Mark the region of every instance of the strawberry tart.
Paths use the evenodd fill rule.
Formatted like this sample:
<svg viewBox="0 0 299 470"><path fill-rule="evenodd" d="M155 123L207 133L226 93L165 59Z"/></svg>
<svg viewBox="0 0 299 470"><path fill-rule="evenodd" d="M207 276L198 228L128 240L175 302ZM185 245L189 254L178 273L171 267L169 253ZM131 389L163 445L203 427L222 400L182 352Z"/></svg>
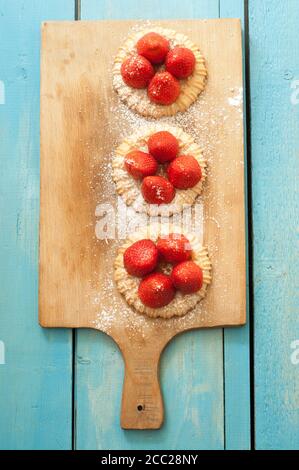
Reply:
<svg viewBox="0 0 299 470"><path fill-rule="evenodd" d="M208 254L207 249L202 246L198 237L193 234L183 235L178 228L159 225L155 225L149 228L145 228L130 236L118 251L114 265L114 271L115 281L118 289L128 303L138 312L153 318L159 317L164 318L170 318L176 316L182 316L194 308L199 301L205 296L207 287L211 281L211 264Z"/></svg>
<svg viewBox="0 0 299 470"><path fill-rule="evenodd" d="M168 216L182 211L184 207L192 205L201 192L206 175L206 163L201 150L192 137L179 128L161 124L153 126L142 132L136 133L126 138L114 153L112 162L113 172L113 179L116 185L117 194L121 195L127 205L132 206L135 211L146 213L151 216L163 215Z"/></svg>
<svg viewBox="0 0 299 470"><path fill-rule="evenodd" d="M166 116L171 116L179 112L185 112L204 89L207 76L207 72L204 59L198 47L186 36L173 30L159 27L154 27L131 34L119 49L114 61L113 74L113 85L122 100L133 110L146 117L159 118Z"/></svg>

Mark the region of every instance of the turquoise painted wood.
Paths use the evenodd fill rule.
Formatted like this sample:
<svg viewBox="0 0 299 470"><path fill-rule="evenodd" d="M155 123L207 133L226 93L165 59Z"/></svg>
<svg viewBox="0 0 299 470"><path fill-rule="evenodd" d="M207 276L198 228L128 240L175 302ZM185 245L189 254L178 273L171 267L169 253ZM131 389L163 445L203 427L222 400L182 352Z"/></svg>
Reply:
<svg viewBox="0 0 299 470"><path fill-rule="evenodd" d="M1 258L0 277L1 295L0 340L5 350L5 364L0 359L0 449L69 449L71 445L71 427L72 347L70 331L43 330L38 326L37 305L39 189L39 69L40 21L47 19L73 19L73 1L52 0L48 2L26 0L0 1L0 76L2 92L0 102L0 202L1 224L0 236Z"/></svg>
<svg viewBox="0 0 299 470"><path fill-rule="evenodd" d="M299 14L299 2L295 0L284 1L250 0L249 5L250 39L250 53L251 113L253 222L254 234L254 327L255 345L254 349L255 367L255 411L256 445L257 449L299 449L299 365L291 354L295 352L291 347L292 342L299 339L298 309L299 303L298 232L299 196L298 192L299 122L299 109L298 96L292 86L296 86L295 80L299 80L299 38L298 34Z"/></svg>
<svg viewBox="0 0 299 470"><path fill-rule="evenodd" d="M245 449L250 449L251 445L250 401L250 370L249 325L249 288L248 283L249 279L248 272L248 239L247 241L247 325L242 328L238 328L234 329L230 328L224 330L224 370L225 402L225 448L230 450ZM243 36L243 68L244 86L245 84L245 36L244 32L245 28L245 4L243 0L221 0L220 5L220 17L225 18L240 18L242 22ZM246 119L245 106L246 102L245 87L244 88L244 134L246 137ZM245 136L245 178L245 182L247 179L246 138ZM247 207L247 185L245 185L245 192L246 220L248 220Z"/></svg>
<svg viewBox="0 0 299 470"><path fill-rule="evenodd" d="M124 431L119 428L120 401L123 376L123 364L117 348L111 339L94 332L83 331L77 332L76 391L76 446L80 449L101 448L120 449L124 448L199 449L223 449L227 440L229 448L249 448L249 408L248 347L248 332L228 334L219 329L212 331L199 331L186 333L172 341L161 358L161 379L166 407L166 424L160 431ZM142 9L135 1L102 2L83 0L81 4L81 19L149 18L206 18L219 16L220 5L218 1L210 2L198 1L185 4L156 1L143 2ZM232 394L232 400L227 399L224 419L224 379L228 381L227 392ZM226 2L225 16L234 16L231 4ZM236 16L243 16L242 3L237 1ZM235 398L239 388L239 408L235 407ZM224 347L226 367L224 369L223 356ZM226 427L230 435L225 436Z"/></svg>
<svg viewBox="0 0 299 470"><path fill-rule="evenodd" d="M123 376L123 363L117 347L111 339L101 333L90 331L78 332L76 371L76 448L81 449L184 449L205 448L222 449L224 444L223 427L223 370L221 332L208 331L206 335L189 332L178 337L170 343L162 357L161 364L161 378L163 395L167 397L165 410L166 418L163 428L157 431L123 431L119 425L121 395Z"/></svg>
<svg viewBox="0 0 299 470"><path fill-rule="evenodd" d="M140 1L132 0L80 0L81 4L81 19L154 19L201 18L215 18L219 16L219 0L191 0L183 2L180 0L144 0Z"/></svg>

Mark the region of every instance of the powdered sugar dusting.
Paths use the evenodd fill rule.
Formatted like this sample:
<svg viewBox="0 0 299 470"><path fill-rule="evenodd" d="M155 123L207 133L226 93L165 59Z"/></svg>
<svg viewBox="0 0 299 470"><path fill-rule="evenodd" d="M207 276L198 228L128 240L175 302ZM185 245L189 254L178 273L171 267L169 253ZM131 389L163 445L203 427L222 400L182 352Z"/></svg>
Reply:
<svg viewBox="0 0 299 470"><path fill-rule="evenodd" d="M234 95L228 98L228 102L230 106L238 107L240 108L243 102L243 88L241 87L234 90L232 87L231 92Z"/></svg>

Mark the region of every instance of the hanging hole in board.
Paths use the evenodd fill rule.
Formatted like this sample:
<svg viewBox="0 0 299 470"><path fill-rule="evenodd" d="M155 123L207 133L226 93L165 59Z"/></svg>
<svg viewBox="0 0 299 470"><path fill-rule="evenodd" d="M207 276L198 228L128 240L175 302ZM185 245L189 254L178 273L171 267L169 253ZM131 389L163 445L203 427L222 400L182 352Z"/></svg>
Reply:
<svg viewBox="0 0 299 470"><path fill-rule="evenodd" d="M140 404L138 406L137 404L137 409L139 412L144 410L144 406Z"/></svg>

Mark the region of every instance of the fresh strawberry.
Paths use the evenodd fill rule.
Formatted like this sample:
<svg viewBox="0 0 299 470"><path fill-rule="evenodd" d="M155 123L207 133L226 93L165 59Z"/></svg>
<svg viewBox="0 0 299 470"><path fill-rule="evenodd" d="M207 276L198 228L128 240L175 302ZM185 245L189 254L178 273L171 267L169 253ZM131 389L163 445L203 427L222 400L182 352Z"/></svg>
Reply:
<svg viewBox="0 0 299 470"><path fill-rule="evenodd" d="M175 266L172 271L171 276L172 281L175 287L183 293L188 294L194 293L201 289L203 282L203 275L202 270L197 264L192 261L185 261Z"/></svg>
<svg viewBox="0 0 299 470"><path fill-rule="evenodd" d="M170 277L164 274L160 273L152 273L142 280L139 285L138 293L139 297L143 304L149 307L154 308L160 308L170 303L173 299L175 295L175 290L172 283Z"/></svg>
<svg viewBox="0 0 299 470"><path fill-rule="evenodd" d="M121 74L124 81L128 86L139 89L146 88L153 77L155 72L151 63L145 58L139 55L132 55L123 62L121 66Z"/></svg>
<svg viewBox="0 0 299 470"><path fill-rule="evenodd" d="M137 45L137 53L149 60L153 64L159 64L164 62L166 56L169 50L169 41L162 36L154 32L148 33L138 40Z"/></svg>
<svg viewBox="0 0 299 470"><path fill-rule="evenodd" d="M174 76L179 79L184 79L190 76L194 72L195 64L196 60L194 54L190 49L183 47L176 47L168 52L165 63L166 69L169 72Z"/></svg>
<svg viewBox="0 0 299 470"><path fill-rule="evenodd" d="M166 204L170 203L173 199L175 195L175 190L172 184L165 178L161 176L149 176L144 178L141 187L141 191L145 201L151 204Z"/></svg>
<svg viewBox="0 0 299 470"><path fill-rule="evenodd" d="M158 260L158 251L156 246L154 242L148 239L143 239L134 243L129 247L125 251L123 257L124 264L125 268L129 274L134 276L141 277L148 274L153 271L156 267Z"/></svg>
<svg viewBox="0 0 299 470"><path fill-rule="evenodd" d="M165 237L159 238L157 242L157 246L159 253L165 261L169 263L176 264L185 261L189 260L191 257L192 249L189 241L184 235L176 233L172 233Z"/></svg>
<svg viewBox="0 0 299 470"><path fill-rule="evenodd" d="M197 161L193 156L189 155L180 155L174 160L169 164L167 171L168 177L173 186L179 189L186 189L194 187L201 179L202 175L201 167Z"/></svg>
<svg viewBox="0 0 299 470"><path fill-rule="evenodd" d="M179 149L179 144L177 139L170 132L166 131L161 131L155 133L151 135L148 141L148 147L150 154L154 156L156 160L160 163L168 162L172 160L177 156Z"/></svg>
<svg viewBox="0 0 299 470"><path fill-rule="evenodd" d="M130 152L125 156L125 167L129 174L131 174L133 178L137 180L141 180L147 176L154 175L158 168L157 162L153 156L147 153L138 150L134 150Z"/></svg>
<svg viewBox="0 0 299 470"><path fill-rule="evenodd" d="M148 95L151 101L158 104L163 105L169 105L175 102L178 97L180 93L180 85L177 79L173 77L170 73L164 71L156 73L150 82L148 89Z"/></svg>

